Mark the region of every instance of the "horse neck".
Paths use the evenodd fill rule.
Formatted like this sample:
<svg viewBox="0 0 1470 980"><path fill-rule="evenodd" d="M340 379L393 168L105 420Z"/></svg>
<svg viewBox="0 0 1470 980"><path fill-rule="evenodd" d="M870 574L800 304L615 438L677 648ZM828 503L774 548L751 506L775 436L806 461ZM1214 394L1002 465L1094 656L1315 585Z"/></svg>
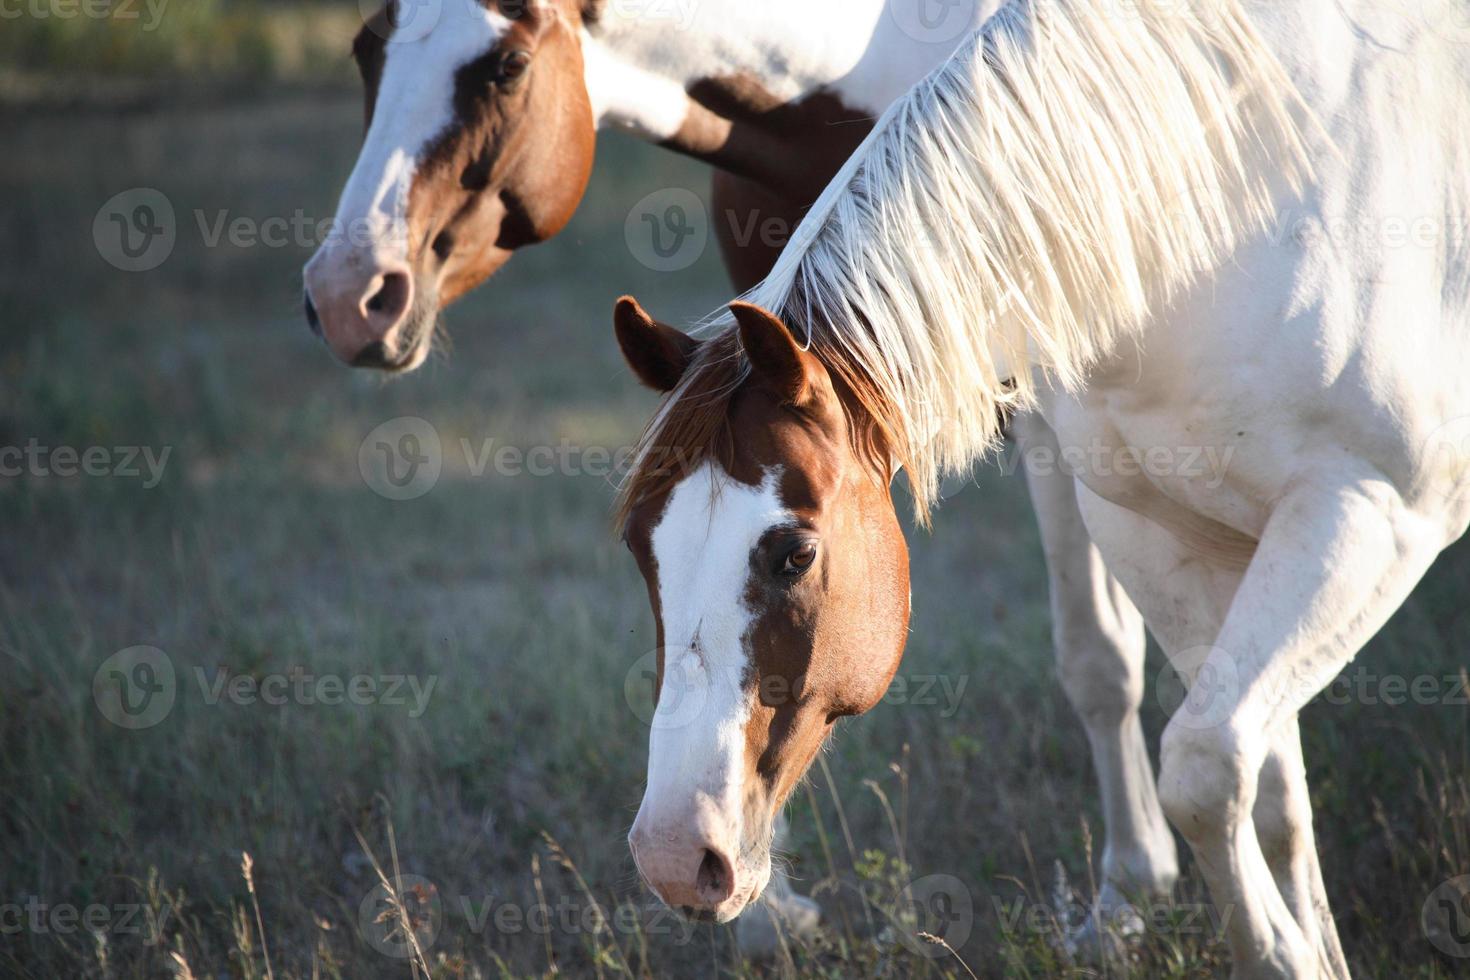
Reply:
<svg viewBox="0 0 1470 980"><path fill-rule="evenodd" d="M813 198L886 107L950 53L971 21L977 25L996 0L976 3L960 25L946 27L937 40L918 29L903 29L895 7L920 6L927 0L658 0L644 4L608 3L583 35L587 85L599 128L619 128L789 194ZM790 160L791 151L829 144L836 155L829 168L814 160Z"/></svg>

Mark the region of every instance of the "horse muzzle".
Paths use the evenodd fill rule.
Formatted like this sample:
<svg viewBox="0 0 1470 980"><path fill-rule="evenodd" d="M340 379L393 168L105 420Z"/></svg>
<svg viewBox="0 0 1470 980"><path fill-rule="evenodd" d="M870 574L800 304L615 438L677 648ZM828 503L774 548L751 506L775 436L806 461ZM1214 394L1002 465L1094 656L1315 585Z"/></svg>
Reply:
<svg viewBox="0 0 1470 980"><path fill-rule="evenodd" d="M309 328L323 339L340 361L352 366L404 372L420 365L426 356L434 315L420 299L412 269L400 260L376 258L368 249L321 249L306 266L304 306Z"/></svg>
<svg viewBox="0 0 1470 980"><path fill-rule="evenodd" d="M629 844L641 877L664 904L690 920L725 923L735 918L764 891L771 874L768 834L756 848L749 845L738 818L732 821L705 798L678 816L651 809L646 800L629 835Z"/></svg>

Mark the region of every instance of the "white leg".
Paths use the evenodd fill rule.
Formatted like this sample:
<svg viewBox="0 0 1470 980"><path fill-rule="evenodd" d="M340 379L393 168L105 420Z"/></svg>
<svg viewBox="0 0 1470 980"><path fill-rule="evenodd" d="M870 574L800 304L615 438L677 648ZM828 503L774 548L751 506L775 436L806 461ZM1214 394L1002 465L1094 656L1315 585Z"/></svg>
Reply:
<svg viewBox="0 0 1470 980"><path fill-rule="evenodd" d="M1319 958L1332 966L1328 975L1347 978L1349 973L1329 907L1314 838L1311 808L1297 717L1291 717L1272 738L1272 746L1261 771L1257 799L1251 814L1264 855L1282 896L1310 946L1317 948Z"/></svg>
<svg viewBox="0 0 1470 980"><path fill-rule="evenodd" d="M1314 694L1321 690L1402 602L1443 544L1443 532L1408 510L1371 475L1359 483L1344 481L1333 487L1302 486L1278 503L1232 598L1213 648L1203 657L1185 657L1181 666L1193 683L1209 683L1211 698L1203 712L1177 712L1164 734L1159 798L1172 823L1190 843L1217 907L1231 910L1227 931L1238 977L1298 977L1342 976L1327 947L1323 928L1311 939L1298 923L1269 866L1252 816L1264 765L1280 744L1273 742ZM1139 519L1098 504L1084 507L1090 530L1155 627L1154 614L1186 623L1193 614L1186 587L1197 582L1200 594L1194 605L1202 622L1211 620L1221 594L1210 587L1225 572L1181 547L1137 534Z"/></svg>
<svg viewBox="0 0 1470 980"><path fill-rule="evenodd" d="M1154 776L1137 710L1145 690L1144 661L1146 643L1143 620L1118 583L1108 574L1079 514L1075 478L1060 472L1027 472L1027 478L1041 533L1049 579L1054 645L1060 682L1086 730L1100 787L1105 823L1105 840L1099 905L1105 914L1131 899L1169 894L1177 877L1177 848L1157 799ZM1057 456L1057 437L1036 412L1014 419L1013 428L1020 453L1046 446Z"/></svg>

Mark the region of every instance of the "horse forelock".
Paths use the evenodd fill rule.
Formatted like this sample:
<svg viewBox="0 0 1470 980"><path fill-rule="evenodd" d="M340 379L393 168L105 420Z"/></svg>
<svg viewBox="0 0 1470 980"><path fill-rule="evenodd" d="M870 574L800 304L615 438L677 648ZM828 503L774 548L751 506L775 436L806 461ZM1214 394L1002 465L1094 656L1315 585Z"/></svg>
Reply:
<svg viewBox="0 0 1470 980"><path fill-rule="evenodd" d="M734 397L749 378L749 368L734 326L723 327L703 344L680 385L666 397L635 446L629 470L619 486L613 520L618 530L625 527L635 507L664 495L707 462L713 462L729 474L743 437L733 416ZM888 477L892 469L898 411L868 375L841 350L819 342L808 349L827 371L845 416L849 451L876 477Z"/></svg>

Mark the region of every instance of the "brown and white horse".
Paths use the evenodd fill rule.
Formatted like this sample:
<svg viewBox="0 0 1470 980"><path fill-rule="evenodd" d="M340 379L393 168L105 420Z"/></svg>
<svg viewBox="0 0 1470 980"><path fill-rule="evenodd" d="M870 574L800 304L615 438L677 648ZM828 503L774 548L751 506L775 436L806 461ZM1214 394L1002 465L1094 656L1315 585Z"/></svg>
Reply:
<svg viewBox="0 0 1470 980"><path fill-rule="evenodd" d="M438 311L500 269L516 249L548 239L566 225L588 187L598 129L622 129L715 166L714 212L734 218L714 223L731 275L743 289L769 271L781 243L737 238L750 213L792 227L888 105L947 55L984 16L986 0L958 0L926 16L931 0L760 0L392 0L360 32L353 49L366 88L367 136L337 208L338 233L320 248L304 271L307 320L343 362L400 372L420 366L430 349Z"/></svg>
<svg viewBox="0 0 1470 980"><path fill-rule="evenodd" d="M725 921L761 892L769 873L770 822L837 720L877 703L903 655L909 610L906 550L888 487L902 467L924 518L942 474L966 466L993 443L998 402L1038 407L1063 443L1138 462L1194 446L1231 456L1227 470L1207 475L1181 467L1080 465L1069 479L1083 522L1192 692L1165 729L1157 795L1136 732L1137 664L1108 652L1081 655L1076 672L1096 688L1094 759L1134 825L1117 832L1173 862L1155 830L1167 819L1188 842L1225 922L1237 977L1347 977L1316 851L1297 714L1361 649L1470 520L1470 250L1460 232L1470 211L1470 68L1458 2L1429 0L1381 39L1361 27L1367 4L1332 0L1141 2L1122 15L1090 0L1012 0L957 55L896 105L816 204L770 276L697 341L620 300L616 335L636 376L669 394L645 435L620 510L659 625L661 691L680 707L652 736L647 790L629 840L643 876L668 903ZM1412 214L1442 232L1386 248L1382 230ZM1282 211L1301 216L1301 233L1281 241L1269 227Z"/></svg>
<svg viewBox="0 0 1470 980"><path fill-rule="evenodd" d="M430 350L439 310L493 275L518 248L548 239L566 225L588 186L598 130L622 130L713 165L713 227L734 284L747 289L770 270L781 243L739 233L758 220L791 229L889 105L943 58L993 10L997 0L797 0L392 0L363 27L352 48L365 85L367 134L338 206L337 233L323 245L304 270L306 320L342 361L355 366L402 372L421 366ZM742 919L741 947L750 952L769 950L775 939L761 919ZM815 908L790 895L782 907L789 920L813 922Z"/></svg>

